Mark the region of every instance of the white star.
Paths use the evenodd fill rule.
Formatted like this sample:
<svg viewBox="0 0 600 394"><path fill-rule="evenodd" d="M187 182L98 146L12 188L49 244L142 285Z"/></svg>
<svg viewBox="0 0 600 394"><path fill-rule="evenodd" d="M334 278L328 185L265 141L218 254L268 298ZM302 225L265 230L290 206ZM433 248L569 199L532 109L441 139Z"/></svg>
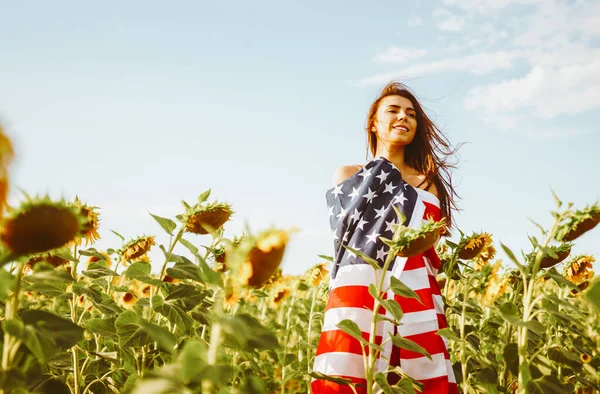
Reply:
<svg viewBox="0 0 600 394"><path fill-rule="evenodd" d="M344 235L343 239L341 240L345 242L346 241L348 241L348 236L349 232L346 232Z"/></svg>
<svg viewBox="0 0 600 394"><path fill-rule="evenodd" d="M357 210L359 209L355 208L355 212L350 216L351 222L353 222L359 220L360 214L363 212Z"/></svg>
<svg viewBox="0 0 600 394"><path fill-rule="evenodd" d="M346 216L347 210L340 206L341 210L339 214L335 217L339 218L343 217L345 214Z"/></svg>
<svg viewBox="0 0 600 394"><path fill-rule="evenodd" d="M375 219L379 218L384 216L385 209L385 205L381 205L383 206L378 210L379 209L375 209L376 213L377 211L377 216L376 214Z"/></svg>
<svg viewBox="0 0 600 394"><path fill-rule="evenodd" d="M332 235L334 240L339 240L339 236L337 236L336 231L337 230L332 230Z"/></svg>
<svg viewBox="0 0 600 394"><path fill-rule="evenodd" d="M366 194L361 197L366 198L367 198L367 202L371 202L371 201L376 195L374 189L372 192L370 188L369 187L367 194Z"/></svg>
<svg viewBox="0 0 600 394"><path fill-rule="evenodd" d="M351 194L348 194L350 195L348 196L353 198L359 195L358 190L354 187L353 186L353 190Z"/></svg>
<svg viewBox="0 0 600 394"><path fill-rule="evenodd" d="M332 194L336 196L338 195L336 194L343 194L342 189L341 191L342 187L341 185L337 185L331 193Z"/></svg>
<svg viewBox="0 0 600 394"><path fill-rule="evenodd" d="M384 247L383 245L381 249L377 251L377 255L376 259L379 260L384 261L384 260L388 253L388 251L384 251Z"/></svg>
<svg viewBox="0 0 600 394"><path fill-rule="evenodd" d="M358 175L363 177L363 181L368 175L369 177L371 174L371 169L369 169L363 168L363 171L358 174Z"/></svg>
<svg viewBox="0 0 600 394"><path fill-rule="evenodd" d="M361 218L360 219L357 225L357 228L359 228L364 231L363 225L368 223L368 221L366 221Z"/></svg>
<svg viewBox="0 0 600 394"><path fill-rule="evenodd" d="M393 204L398 203L400 203L402 205L404 204L404 200L405 201L408 199L404 197L403 193L400 193L399 195L394 198Z"/></svg>
<svg viewBox="0 0 600 394"><path fill-rule="evenodd" d="M391 194L393 194L393 190L398 187L391 184L393 183L391 182L387 184L386 185L384 193L389 192Z"/></svg>
<svg viewBox="0 0 600 394"><path fill-rule="evenodd" d="M334 206L330 206L332 207L329 207L329 216L333 216L334 215L334 211L333 213Z"/></svg>
<svg viewBox="0 0 600 394"><path fill-rule="evenodd" d="M349 255L349 259L351 257L356 257L357 255L351 251L347 249L348 252L350 256ZM362 251L361 248L358 248L355 243L355 245L351 247L359 251Z"/></svg>
<svg viewBox="0 0 600 394"><path fill-rule="evenodd" d="M378 238L376 238L380 235L379 233L375 233L375 229L372 234L365 236L370 240L366 243L368 244L370 242L376 243Z"/></svg>
<svg viewBox="0 0 600 394"><path fill-rule="evenodd" d="M393 225L397 224L396 221L396 219L394 219L390 222L386 221L386 230L384 231L390 231L394 232L394 230L392 226Z"/></svg>
<svg viewBox="0 0 600 394"><path fill-rule="evenodd" d="M386 172L382 170L380 174L375 177L382 179L381 180L381 182L384 182L387 178L390 173L388 171L386 174Z"/></svg>

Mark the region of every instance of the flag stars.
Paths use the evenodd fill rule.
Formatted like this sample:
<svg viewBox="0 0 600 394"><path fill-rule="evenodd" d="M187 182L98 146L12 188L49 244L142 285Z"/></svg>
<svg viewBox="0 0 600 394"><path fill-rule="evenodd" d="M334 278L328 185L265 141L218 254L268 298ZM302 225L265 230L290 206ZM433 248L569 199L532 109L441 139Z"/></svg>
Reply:
<svg viewBox="0 0 600 394"><path fill-rule="evenodd" d="M355 212L350 216L351 222L358 221L362 212L363 211L359 211L356 207L355 210Z"/></svg>
<svg viewBox="0 0 600 394"><path fill-rule="evenodd" d="M337 197L337 195L342 194L343 196L342 187L341 185L336 185L331 193L332 194Z"/></svg>
<svg viewBox="0 0 600 394"><path fill-rule="evenodd" d="M393 195L393 190L398 187L397 186L393 186L392 183L393 182L387 183L385 187L384 193L388 193L388 192Z"/></svg>
<svg viewBox="0 0 600 394"><path fill-rule="evenodd" d="M358 191L359 190L354 187L353 186L353 191L349 194L349 198L350 197L353 199L359 195Z"/></svg>
<svg viewBox="0 0 600 394"><path fill-rule="evenodd" d="M397 224L396 219L391 220L393 221L385 221L386 225L386 232L389 231L394 232L393 226Z"/></svg>
<svg viewBox="0 0 600 394"><path fill-rule="evenodd" d="M401 203L399 204L404 205L404 203L407 199L404 195L402 191L399 195L395 196L394 200L393 200L392 204Z"/></svg>
<svg viewBox="0 0 600 394"><path fill-rule="evenodd" d="M382 235L378 233L375 233L375 229L371 234L367 235L366 234L366 238L368 238L369 242L368 240L367 244L370 242L376 243L379 235Z"/></svg>
<svg viewBox="0 0 600 394"><path fill-rule="evenodd" d="M367 177L371 175L371 169L369 169L363 168L363 172L362 170L358 175L362 177L363 177L363 181Z"/></svg>
<svg viewBox="0 0 600 394"><path fill-rule="evenodd" d="M347 258L356 257L358 256L355 253L348 249L346 249L349 255L349 257ZM354 246L350 246L354 249L362 252L362 249L358 247L357 246L355 242Z"/></svg>
<svg viewBox="0 0 600 394"><path fill-rule="evenodd" d="M338 218L342 218L343 217L347 214L347 210L340 206L341 211L340 212L336 217Z"/></svg>
<svg viewBox="0 0 600 394"><path fill-rule="evenodd" d="M369 188L367 193L361 197L366 198L367 198L367 202L371 202L377 195L375 194L375 190L372 190Z"/></svg>
<svg viewBox="0 0 600 394"><path fill-rule="evenodd" d="M390 173L391 172L386 172L382 170L379 175L375 176L378 178L380 178L381 182L383 183L387 178Z"/></svg>
<svg viewBox="0 0 600 394"><path fill-rule="evenodd" d="M389 252L384 250L385 247L383 245L382 248L378 250L377 249L377 254L376 259L381 261L383 262L386 257L388 253Z"/></svg>
<svg viewBox="0 0 600 394"><path fill-rule="evenodd" d="M369 222L365 220L364 221L361 217L357 225L357 228L359 228L364 231L364 225L368 223Z"/></svg>
<svg viewBox="0 0 600 394"><path fill-rule="evenodd" d="M329 207L329 216L333 216L334 215L334 211L333 213L334 206L330 206L332 207Z"/></svg>
<svg viewBox="0 0 600 394"><path fill-rule="evenodd" d="M375 219L376 219L380 217L384 217L385 209L385 205L382 205L382 206L379 210L375 208L375 212L377 213L375 217Z"/></svg>

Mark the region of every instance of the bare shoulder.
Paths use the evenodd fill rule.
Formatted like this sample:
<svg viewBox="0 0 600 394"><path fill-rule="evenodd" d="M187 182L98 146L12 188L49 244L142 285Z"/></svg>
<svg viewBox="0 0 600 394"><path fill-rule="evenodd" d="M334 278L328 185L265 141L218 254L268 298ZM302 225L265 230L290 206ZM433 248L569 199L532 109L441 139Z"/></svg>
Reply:
<svg viewBox="0 0 600 394"><path fill-rule="evenodd" d="M337 168L334 173L333 178L333 184L334 186L344 181L355 173L359 171L364 165L344 165Z"/></svg>

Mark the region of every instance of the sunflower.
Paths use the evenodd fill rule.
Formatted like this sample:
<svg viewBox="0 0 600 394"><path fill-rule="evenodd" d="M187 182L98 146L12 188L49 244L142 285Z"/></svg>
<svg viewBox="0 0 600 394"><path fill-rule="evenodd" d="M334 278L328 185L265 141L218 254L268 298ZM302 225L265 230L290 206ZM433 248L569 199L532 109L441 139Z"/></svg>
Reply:
<svg viewBox="0 0 600 394"><path fill-rule="evenodd" d="M557 230L555 238L559 241L568 242L575 240L583 234L597 226L600 221L600 205L597 203L591 206L587 206L582 210L578 210L562 224Z"/></svg>
<svg viewBox="0 0 600 394"><path fill-rule="evenodd" d="M55 254L49 253L45 253L43 254L38 254L33 256L27 261L26 265L29 269L33 269L38 262L44 262L51 265L56 268L69 264L70 262L69 260L61 256Z"/></svg>
<svg viewBox="0 0 600 394"><path fill-rule="evenodd" d="M186 209L186 213L178 217L181 222L185 224L187 232L204 235L216 231L224 225L230 218L233 213L230 204L215 201L210 204L204 204L200 203Z"/></svg>
<svg viewBox="0 0 600 394"><path fill-rule="evenodd" d="M588 281L594 276L593 265L596 259L592 256L581 255L574 258L567 266L564 272L565 277L574 284L579 286Z"/></svg>
<svg viewBox="0 0 600 394"><path fill-rule="evenodd" d="M491 235L485 232L481 233L475 233L475 231L472 235L461 240L461 241L457 247L459 251L458 254L458 258L465 260L469 260L473 259L479 255L484 249L484 248L488 248L492 243Z"/></svg>
<svg viewBox="0 0 600 394"><path fill-rule="evenodd" d="M0 126L0 216L3 214L8 192L8 168L14 156L14 152L10 141L4 133L1 124Z"/></svg>
<svg viewBox="0 0 600 394"><path fill-rule="evenodd" d="M327 279L329 271L326 268L328 262L323 262L317 264L309 269L306 273L305 278L309 286L314 287L318 287L322 281Z"/></svg>
<svg viewBox="0 0 600 394"><path fill-rule="evenodd" d="M590 363L590 362L592 358L589 354L582 354L581 353L580 358L583 363Z"/></svg>
<svg viewBox="0 0 600 394"><path fill-rule="evenodd" d="M509 286L510 280L508 274L501 278L498 277L498 271L501 265L501 260L498 260L491 268L482 299L482 304L485 306L490 306L501 296L505 293Z"/></svg>
<svg viewBox="0 0 600 394"><path fill-rule="evenodd" d="M74 240L73 244L77 245L81 245L85 238L85 245L87 246L94 243L97 240L101 238L98 232L99 222L99 213L95 210L99 208L94 206L89 206L81 202L77 196L74 201L70 205L79 210L81 215L86 219L86 223L82 231L81 235Z"/></svg>
<svg viewBox="0 0 600 394"><path fill-rule="evenodd" d="M162 281L166 283L170 283L172 284L177 283L182 281L179 279L174 278L166 274L163 277Z"/></svg>
<svg viewBox="0 0 600 394"><path fill-rule="evenodd" d="M239 271L239 279L241 284L252 287L259 287L269 280L281 263L290 233L296 230L287 231L275 229L270 229L260 233L255 237L251 237L247 239L243 246L239 245L242 252L246 252Z"/></svg>
<svg viewBox="0 0 600 394"><path fill-rule="evenodd" d="M274 307L276 307L282 304L285 299L291 294L291 290L290 289L286 287L287 288L282 288L276 291L273 296L272 303Z"/></svg>
<svg viewBox="0 0 600 394"><path fill-rule="evenodd" d="M133 306L136 304L137 300L136 296L132 293L130 292L126 292L117 298L117 304L123 308L129 310L133 309Z"/></svg>
<svg viewBox="0 0 600 394"><path fill-rule="evenodd" d="M566 243L557 246L555 245L548 246L548 249L552 251L557 256L555 257L551 256L548 252L544 253L541 260L540 264L540 268L550 268L566 259L570 253L573 245L570 243ZM528 261L532 264L535 262L536 252L533 252L527 255Z"/></svg>
<svg viewBox="0 0 600 394"><path fill-rule="evenodd" d="M0 228L0 239L12 252L23 255L40 253L61 247L73 241L82 231L86 223L85 218L80 215L78 211L63 201L53 202L48 197L30 199L17 208L10 209Z"/></svg>
<svg viewBox="0 0 600 394"><path fill-rule="evenodd" d="M102 260L100 257L94 256L90 256L88 260L88 265L92 263L99 263L106 266L108 268L112 267L112 261L109 255L105 252L98 252L103 256Z"/></svg>
<svg viewBox="0 0 600 394"><path fill-rule="evenodd" d="M130 261L132 260L149 262L147 254L155 243L155 236L142 236L128 242L128 243L123 246L122 251L122 256L125 261Z"/></svg>
<svg viewBox="0 0 600 394"><path fill-rule="evenodd" d="M391 247L397 249L397 255L401 257L411 257L424 252L435 245L440 237L441 231L445 225L445 220L443 219L440 221L428 220L422 224L420 228L413 228L402 225L405 220L405 216L394 206L395 211L398 215L398 223L392 225L394 232L391 240L381 237L382 242Z"/></svg>

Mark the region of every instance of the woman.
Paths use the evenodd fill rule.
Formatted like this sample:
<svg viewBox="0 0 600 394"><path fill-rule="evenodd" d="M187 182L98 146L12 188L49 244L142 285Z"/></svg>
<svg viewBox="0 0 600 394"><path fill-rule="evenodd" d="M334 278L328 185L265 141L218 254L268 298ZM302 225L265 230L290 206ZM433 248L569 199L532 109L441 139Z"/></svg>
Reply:
<svg viewBox="0 0 600 394"><path fill-rule="evenodd" d="M392 206L398 208L406 218L404 225L417 228L424 220L445 218L447 226L451 226L451 211L456 208L455 198L446 157L454 153L446 139L427 116L416 98L402 83L390 82L370 107L366 124L368 148L374 157L364 165L341 166L334 174L334 188L326 192L335 250L328 301L313 370L331 376L342 377L359 384L357 391L365 394L365 372L361 345L356 339L338 329L337 324L344 319L354 320L368 341L372 318L373 299L368 292L368 285L375 282L375 269L343 246L348 246L359 250L383 265L389 247L381 241L380 237L391 239L398 216ZM433 246L428 251L410 258L396 257L388 269L385 283L389 283L389 276L395 276L419 295L421 302L395 295L389 290L386 296L395 298L402 308L404 315L399 326L384 320L377 325L376 343L381 344L382 336L390 333L412 340L426 349L431 356L431 360L418 353L400 349L388 341L383 346L383 353L376 363L376 373L398 365L408 375L423 384L423 393L458 393L445 339L435 334L438 330L447 326L440 290L435 277L440 268L440 261ZM324 380L312 380L313 394L353 393L350 387ZM399 380L399 374L387 373L388 381L392 384Z"/></svg>

